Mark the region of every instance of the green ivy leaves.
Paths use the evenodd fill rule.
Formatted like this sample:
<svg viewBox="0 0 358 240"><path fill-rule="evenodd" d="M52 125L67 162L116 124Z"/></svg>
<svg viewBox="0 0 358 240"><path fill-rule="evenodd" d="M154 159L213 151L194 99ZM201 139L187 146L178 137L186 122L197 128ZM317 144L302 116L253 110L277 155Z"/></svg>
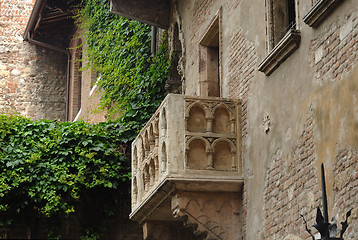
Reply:
<svg viewBox="0 0 358 240"><path fill-rule="evenodd" d="M167 40L165 36L161 43L159 50L155 57L151 52L151 27L147 25L118 16L109 13L109 0L86 0L82 11L79 18L86 30L86 37L88 44L87 52L91 67L99 72L101 77L98 83L99 87L104 91L101 100L102 108L108 110L109 114L109 119L118 120L125 125L131 130L131 136L127 137L132 140L158 107L165 95L164 84L167 77L170 65L167 52Z"/></svg>
<svg viewBox="0 0 358 240"><path fill-rule="evenodd" d="M120 135L125 131L117 123L102 123L93 125L82 122L62 123L44 120L40 121L34 121L18 116L12 116L0 115L0 211L2 218L0 223L5 224L4 220L11 221L30 212L49 217L58 214L69 214L75 211L75 203L79 201L88 189L103 188L115 189L130 177L129 172L129 159L123 151L124 144Z"/></svg>

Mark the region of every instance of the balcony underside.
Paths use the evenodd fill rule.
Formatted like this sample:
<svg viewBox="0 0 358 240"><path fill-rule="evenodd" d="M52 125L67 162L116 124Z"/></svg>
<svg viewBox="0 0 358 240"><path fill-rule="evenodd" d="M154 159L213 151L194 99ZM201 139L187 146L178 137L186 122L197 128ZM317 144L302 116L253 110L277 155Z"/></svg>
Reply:
<svg viewBox="0 0 358 240"><path fill-rule="evenodd" d="M173 221L173 216L170 209L171 196L179 192L191 192L195 193L200 192L204 192L208 193L219 192L239 193L242 189L244 181L242 178L234 177L228 178L200 178L194 177L192 178L172 177L164 179L140 204L130 215L130 219L137 222L142 223L145 221Z"/></svg>

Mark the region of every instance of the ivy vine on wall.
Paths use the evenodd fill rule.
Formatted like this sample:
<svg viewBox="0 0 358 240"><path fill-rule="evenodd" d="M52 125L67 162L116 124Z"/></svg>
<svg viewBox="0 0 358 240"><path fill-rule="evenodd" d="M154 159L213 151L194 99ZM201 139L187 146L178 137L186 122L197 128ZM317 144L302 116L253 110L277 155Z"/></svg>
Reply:
<svg viewBox="0 0 358 240"><path fill-rule="evenodd" d="M130 128L134 138L139 131L152 115L163 99L165 94L164 86L169 70L171 62L168 58L167 43L166 35L164 33L158 52L155 56L151 53L151 27L145 24L127 19L110 13L109 10L109 0L86 0L78 18L86 32L86 38L88 45L87 53L91 68L97 70L101 76L98 82L99 87L104 91L101 97L101 107L109 111L109 119L114 120L118 120Z"/></svg>

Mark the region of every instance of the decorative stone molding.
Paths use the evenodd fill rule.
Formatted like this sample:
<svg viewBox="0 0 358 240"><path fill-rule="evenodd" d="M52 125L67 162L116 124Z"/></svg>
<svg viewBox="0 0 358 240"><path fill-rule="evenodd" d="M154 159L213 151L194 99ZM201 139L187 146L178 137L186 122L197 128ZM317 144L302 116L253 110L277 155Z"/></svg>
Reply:
<svg viewBox="0 0 358 240"><path fill-rule="evenodd" d="M240 126L241 106L240 102L228 99L208 97L192 97L174 94L169 94L134 141L132 145L132 212L129 218L140 223L144 223L147 228L148 235L155 235L155 231L146 223L155 221L164 222L179 222L178 218L190 215L185 222L187 227L189 222L203 226L202 232L212 232L221 237L222 232L216 232L217 228L206 230L207 222L202 222L201 217L188 208L183 212L183 201L189 198L195 199L205 206L205 202L213 200L218 201L214 204L225 205L223 201L232 198L227 196L239 196L243 183L241 167L241 130ZM206 214L212 214L210 222L218 222L221 229L226 227L221 224L221 218L228 218L218 209ZM231 239L225 237L212 239ZM197 191L204 194L198 195Z"/></svg>
<svg viewBox="0 0 358 240"><path fill-rule="evenodd" d="M262 125L265 133L267 134L270 130L271 121L270 117L268 113L265 113L263 119Z"/></svg>
<svg viewBox="0 0 358 240"><path fill-rule="evenodd" d="M191 193L184 192L178 193L172 197L172 209L174 217L182 221L185 227L189 228L193 231L195 236L200 236L200 239L216 240L237 239L240 233L239 227L231 227L234 226L239 226L239 218L240 202L239 195L236 193L217 194L204 192L200 193Z"/></svg>
<svg viewBox="0 0 358 240"><path fill-rule="evenodd" d="M321 22L325 19L330 12L332 12L337 5L344 1L345 0L318 0L313 6L306 14L303 18L303 21L311 27L315 28L319 26Z"/></svg>
<svg viewBox="0 0 358 240"><path fill-rule="evenodd" d="M301 34L299 30L294 29L290 29L286 34L281 40L263 60L258 66L258 70L265 73L265 75L269 76L276 68L296 50L299 46L301 38Z"/></svg>
<svg viewBox="0 0 358 240"><path fill-rule="evenodd" d="M189 97L182 95L169 94L162 104L134 141L132 147L132 171L133 181L132 186L133 191L132 206L136 206L143 200L166 178L170 177L174 174L183 178L191 177L192 170L204 176L218 176L241 175L240 148L240 143L239 138L240 134L238 122L240 109L239 102L231 100L219 98L207 98Z"/></svg>

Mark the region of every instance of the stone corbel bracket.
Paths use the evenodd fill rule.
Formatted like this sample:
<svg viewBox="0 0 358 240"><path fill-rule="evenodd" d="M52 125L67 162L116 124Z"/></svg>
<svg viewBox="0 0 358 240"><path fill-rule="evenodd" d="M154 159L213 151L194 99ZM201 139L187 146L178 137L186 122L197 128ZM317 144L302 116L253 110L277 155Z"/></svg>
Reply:
<svg viewBox="0 0 358 240"><path fill-rule="evenodd" d="M143 200L137 208L133 210L129 216L131 220L135 221L141 224L150 219L151 214L162 206L165 201L171 201L172 196L179 192L193 192L191 193L202 192L200 193L206 192L209 197L213 195L212 192L213 192L220 196L225 196L225 194L233 194L236 196L240 195L238 193L242 191L243 183L243 179L235 177L228 179L216 179L204 178L197 176L191 179L173 178L166 179L156 186L154 190ZM217 194L219 191L221 193Z"/></svg>
<svg viewBox="0 0 358 240"><path fill-rule="evenodd" d="M300 42L301 38L301 34L299 30L294 29L290 29L282 39L272 50L263 60L259 65L258 68L259 71L264 72L266 76L268 76L286 59L299 47Z"/></svg>
<svg viewBox="0 0 358 240"><path fill-rule="evenodd" d="M319 0L321 1L317 1L314 5L309 11L303 18L303 21L311 27L315 28L318 27L323 20L327 15L333 11L336 6L344 1L345 0Z"/></svg>
<svg viewBox="0 0 358 240"><path fill-rule="evenodd" d="M196 236L206 240L217 240L236 239L240 234L240 220L239 216L240 208L240 199L237 193L207 193L179 192L172 197L171 202L172 211L175 218L182 221L185 227L190 228Z"/></svg>

